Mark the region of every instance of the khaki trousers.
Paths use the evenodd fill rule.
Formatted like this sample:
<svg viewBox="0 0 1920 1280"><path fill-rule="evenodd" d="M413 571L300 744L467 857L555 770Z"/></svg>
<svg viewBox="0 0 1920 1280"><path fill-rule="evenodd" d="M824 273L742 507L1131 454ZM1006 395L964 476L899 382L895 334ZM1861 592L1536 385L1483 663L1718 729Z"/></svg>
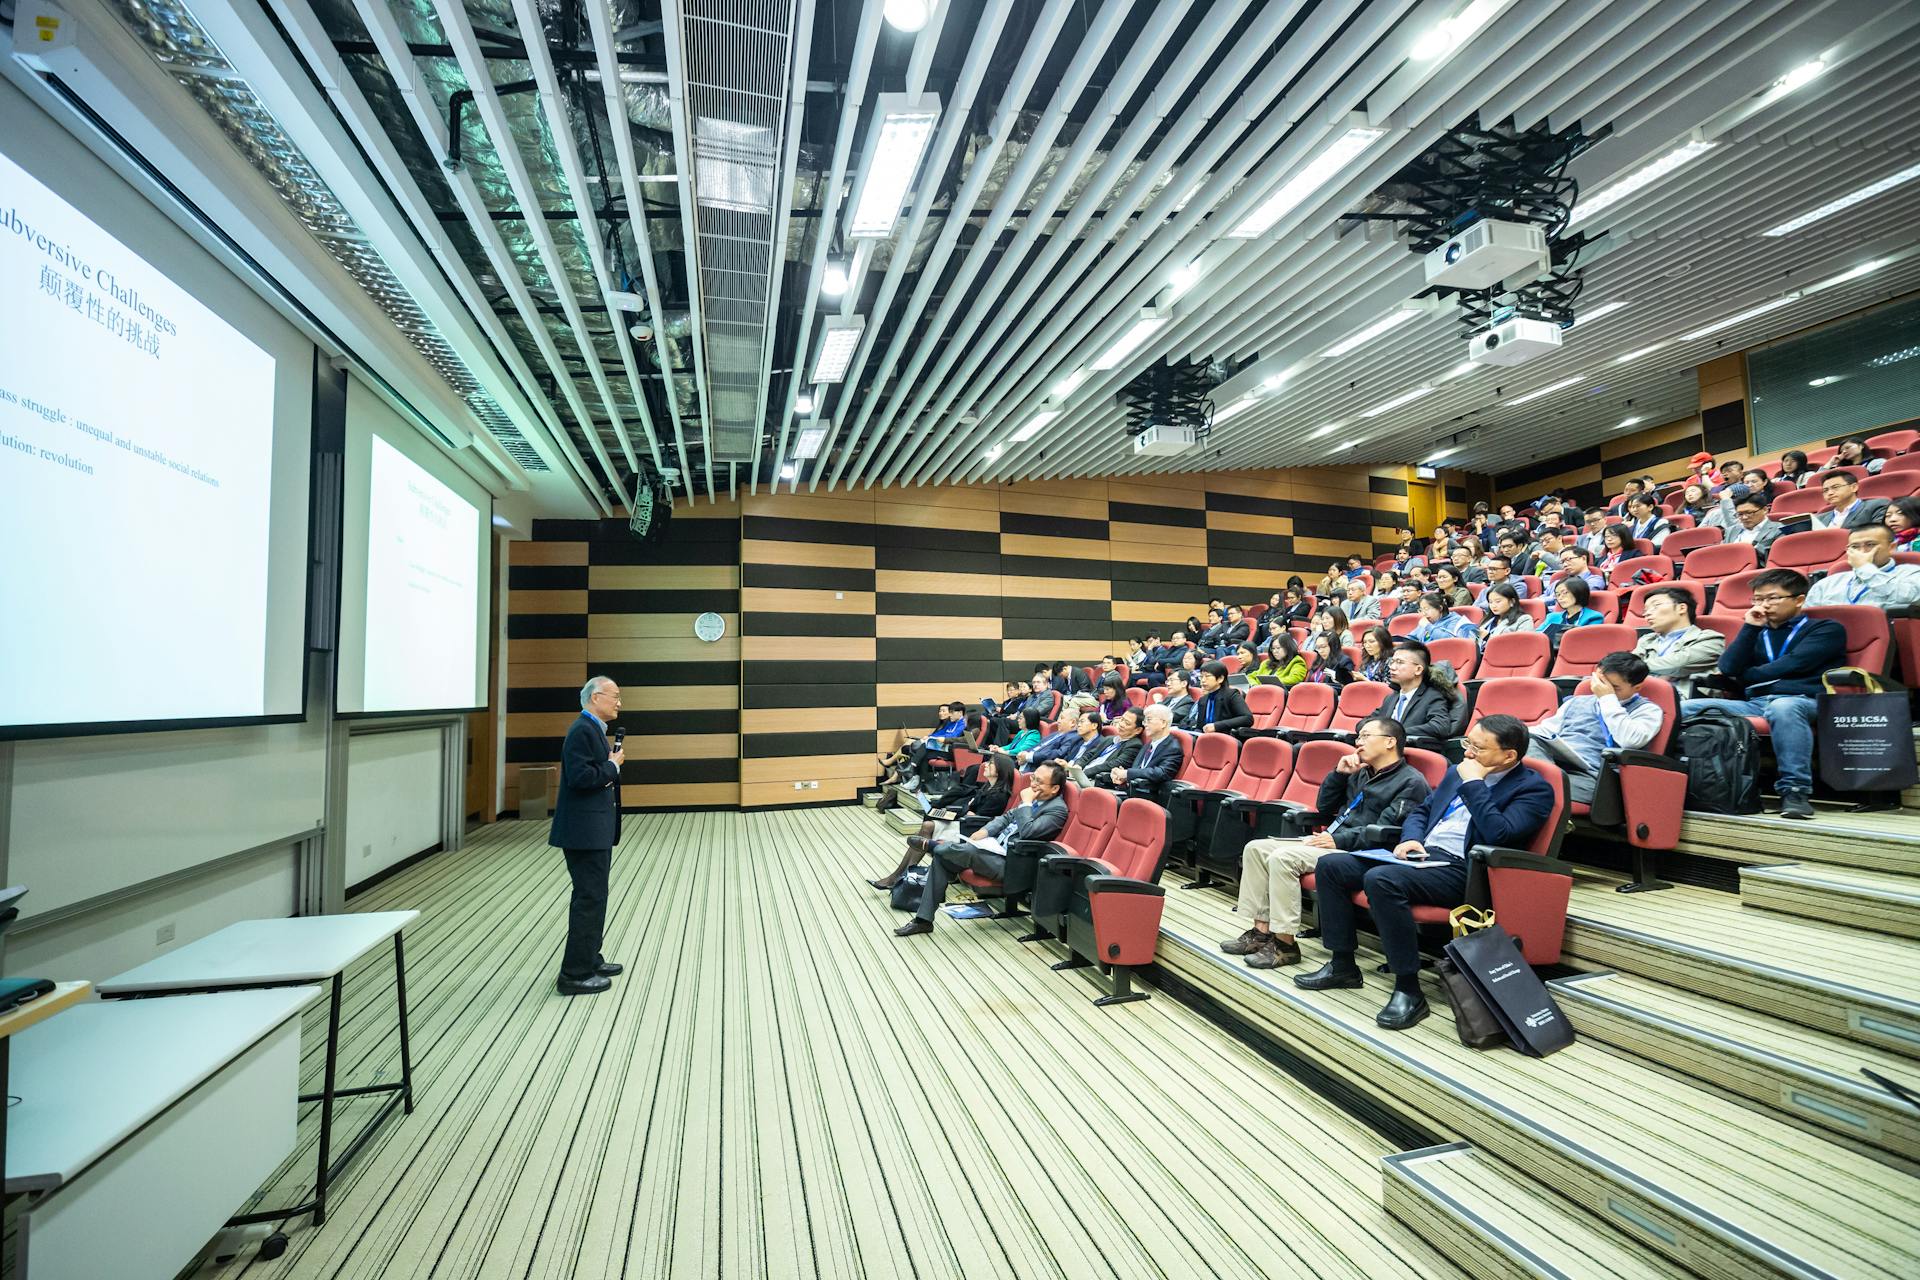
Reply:
<svg viewBox="0 0 1920 1280"><path fill-rule="evenodd" d="M1272 933L1292 937L1300 928L1302 905L1300 877L1313 871L1320 857L1330 851L1311 846L1298 839L1259 839L1249 843L1243 851L1237 913L1268 922Z"/></svg>

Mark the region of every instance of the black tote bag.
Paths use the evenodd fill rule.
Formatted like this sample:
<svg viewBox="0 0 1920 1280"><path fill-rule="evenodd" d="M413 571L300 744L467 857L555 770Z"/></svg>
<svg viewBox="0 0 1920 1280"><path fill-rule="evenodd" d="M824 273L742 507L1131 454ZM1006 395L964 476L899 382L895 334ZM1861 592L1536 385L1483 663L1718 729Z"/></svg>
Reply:
<svg viewBox="0 0 1920 1280"><path fill-rule="evenodd" d="M1848 792L1897 792L1915 785L1917 772L1910 710L1905 690L1887 690L1876 676L1856 667L1828 671L1816 703L1815 736L1820 780L1832 789ZM1836 685L1864 688L1866 692L1853 693L1836 691Z"/></svg>
<svg viewBox="0 0 1920 1280"><path fill-rule="evenodd" d="M1574 1031L1519 949L1519 945L1499 924L1458 937L1446 944L1445 953L1499 1021L1512 1047L1528 1055L1542 1057L1573 1043Z"/></svg>

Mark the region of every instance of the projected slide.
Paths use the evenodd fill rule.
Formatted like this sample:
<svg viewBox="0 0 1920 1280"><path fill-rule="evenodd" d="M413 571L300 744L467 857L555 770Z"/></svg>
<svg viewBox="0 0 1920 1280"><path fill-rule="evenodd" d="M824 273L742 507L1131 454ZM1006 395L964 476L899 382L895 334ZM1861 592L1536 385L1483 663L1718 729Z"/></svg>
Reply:
<svg viewBox="0 0 1920 1280"><path fill-rule="evenodd" d="M475 620L479 598L477 547L481 536L479 510L379 436L371 437L363 710L370 712L468 707L475 704L478 652Z"/></svg>
<svg viewBox="0 0 1920 1280"><path fill-rule="evenodd" d="M261 716L265 697L275 361L272 356L5 156L0 154L0 548L0 725Z"/></svg>

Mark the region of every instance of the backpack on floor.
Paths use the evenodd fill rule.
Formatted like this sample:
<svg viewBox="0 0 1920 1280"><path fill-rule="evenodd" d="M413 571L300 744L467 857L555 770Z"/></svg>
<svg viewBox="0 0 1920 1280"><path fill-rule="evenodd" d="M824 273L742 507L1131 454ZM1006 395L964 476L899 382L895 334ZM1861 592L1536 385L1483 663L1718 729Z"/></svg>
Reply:
<svg viewBox="0 0 1920 1280"><path fill-rule="evenodd" d="M1758 738L1747 718L1720 708L1704 708L1686 715L1679 727L1675 749L1687 766L1688 778L1685 806L1688 810L1717 814L1740 815L1759 813Z"/></svg>

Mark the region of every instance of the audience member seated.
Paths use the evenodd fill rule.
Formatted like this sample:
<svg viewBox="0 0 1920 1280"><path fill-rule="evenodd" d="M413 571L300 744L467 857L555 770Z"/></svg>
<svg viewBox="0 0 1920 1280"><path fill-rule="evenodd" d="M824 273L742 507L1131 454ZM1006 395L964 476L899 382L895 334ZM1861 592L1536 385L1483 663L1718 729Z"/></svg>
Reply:
<svg viewBox="0 0 1920 1280"><path fill-rule="evenodd" d="M1555 713L1532 725L1527 755L1559 766L1565 775L1570 799L1591 804L1604 755L1607 749L1642 750L1657 737L1665 720L1661 708L1638 691L1649 675L1647 663L1632 653L1614 652L1603 657L1586 680L1589 695L1565 698Z"/></svg>
<svg viewBox="0 0 1920 1280"><path fill-rule="evenodd" d="M1355 677L1353 663L1343 647L1335 642L1333 632L1317 631L1310 636L1301 656L1307 663L1306 683L1323 683L1339 687L1351 682Z"/></svg>
<svg viewBox="0 0 1920 1280"><path fill-rule="evenodd" d="M1308 671L1307 664L1299 653L1297 644L1289 633L1282 631L1270 640L1261 661L1250 674L1250 678L1264 683L1269 682L1289 687L1305 679Z"/></svg>
<svg viewBox="0 0 1920 1280"><path fill-rule="evenodd" d="M1884 523L1856 527L1849 535L1845 556L1849 572L1830 572L1811 587L1807 597L1809 606L1872 605L1887 609L1904 608L1920 600L1920 565L1898 563L1893 560L1894 532Z"/></svg>
<svg viewBox="0 0 1920 1280"><path fill-rule="evenodd" d="M1151 705L1142 713L1141 748L1129 765L1112 770L1104 784L1161 802L1165 799L1160 793L1184 764L1184 753L1180 740L1172 735L1170 714L1164 705Z"/></svg>
<svg viewBox="0 0 1920 1280"><path fill-rule="evenodd" d="M1570 628L1603 624L1606 620L1598 611L1590 607L1591 592L1587 580L1575 575L1555 584L1553 589L1554 609L1547 613L1539 629L1557 644L1559 635Z"/></svg>
<svg viewBox="0 0 1920 1280"><path fill-rule="evenodd" d="M1721 467L1720 481L1710 483L1710 493L1716 495L1721 494L1746 481L1745 464L1737 460L1730 460ZM1805 463L1805 456L1803 452L1799 456L1803 468Z"/></svg>
<svg viewBox="0 0 1920 1280"><path fill-rule="evenodd" d="M1040 744L1042 737L1038 713L1024 707L1015 717L1014 733L1002 750L1015 756L1032 750Z"/></svg>
<svg viewBox="0 0 1920 1280"><path fill-rule="evenodd" d="M1815 473L1805 452L1794 448L1783 454L1775 474L1774 483L1778 486L1794 488L1805 487Z"/></svg>
<svg viewBox="0 0 1920 1280"><path fill-rule="evenodd" d="M1141 687L1155 687L1164 684L1167 672L1179 667L1183 656L1190 652L1186 631L1176 628L1172 632L1167 644L1153 648L1144 659L1133 683ZM1149 643L1155 641L1158 637L1149 637Z"/></svg>
<svg viewBox="0 0 1920 1280"><path fill-rule="evenodd" d="M1625 524L1631 539L1650 541L1657 550L1672 530L1671 523L1662 516L1662 509L1653 495L1644 493L1630 500L1628 518Z"/></svg>
<svg viewBox="0 0 1920 1280"><path fill-rule="evenodd" d="M1358 679L1378 683L1390 683L1388 668L1392 656L1394 637L1385 626L1376 625L1367 629L1360 637L1361 663L1357 675Z"/></svg>
<svg viewBox="0 0 1920 1280"><path fill-rule="evenodd" d="M1370 594L1366 583L1359 579L1351 579L1345 585L1343 596L1345 602L1343 609L1350 623L1358 623L1377 619L1379 615L1379 606L1375 597Z"/></svg>
<svg viewBox="0 0 1920 1280"><path fill-rule="evenodd" d="M897 751L878 756L881 766L889 772L882 779L882 785L909 785L933 751L946 748L952 740L960 738L966 729L966 703L956 701L937 708L937 723L929 733L918 739L908 739Z"/></svg>
<svg viewBox="0 0 1920 1280"><path fill-rule="evenodd" d="M1131 706L1120 680L1116 679L1111 681L1103 680L1094 694L1096 700L1095 713L1103 723L1110 723Z"/></svg>
<svg viewBox="0 0 1920 1280"><path fill-rule="evenodd" d="M1303 587L1295 585L1286 587L1279 613L1287 625L1304 625L1310 621L1312 606L1306 601Z"/></svg>
<svg viewBox="0 0 1920 1280"><path fill-rule="evenodd" d="M1210 608L1207 612L1204 627L1195 639L1196 647L1210 655L1220 646L1221 640L1227 629L1224 610Z"/></svg>
<svg viewBox="0 0 1920 1280"><path fill-rule="evenodd" d="M1812 521L1813 528L1837 527L1856 530L1871 524L1883 524L1888 504L1888 499L1861 499L1858 495L1858 481L1852 474L1845 472L1831 472L1821 481L1821 492L1829 507L1827 512L1813 514Z"/></svg>
<svg viewBox="0 0 1920 1280"><path fill-rule="evenodd" d="M1017 770L1013 760L1004 753L996 751L988 755L978 766L976 777L963 787L943 797L938 807L930 810L918 834L908 838L908 850L896 868L886 876L867 882L877 889L891 889L905 872L919 863L935 843L972 835L1006 810L1012 799L1011 787Z"/></svg>
<svg viewBox="0 0 1920 1280"><path fill-rule="evenodd" d="M1692 697L1694 677L1716 670L1727 640L1721 632L1695 625L1696 601L1683 587L1669 586L1648 591L1642 605L1648 631L1640 637L1633 652L1647 664L1650 674L1667 680L1673 685L1677 699Z"/></svg>
<svg viewBox="0 0 1920 1280"><path fill-rule="evenodd" d="M1512 557L1503 551L1485 558L1488 586L1509 585L1524 599L1528 593L1528 587L1523 578L1514 575ZM1515 545L1513 536L1508 534L1502 536L1500 545L1504 548ZM1456 604L1472 602L1455 601Z"/></svg>
<svg viewBox="0 0 1920 1280"><path fill-rule="evenodd" d="M1635 545L1629 526L1623 523L1607 525L1602 534L1602 545L1599 557L1592 568L1603 577L1623 561L1638 557L1641 553Z"/></svg>
<svg viewBox="0 0 1920 1280"><path fill-rule="evenodd" d="M1467 544L1453 547L1450 553L1448 563L1462 583L1483 583L1488 580L1485 571L1475 563L1481 549L1477 539L1464 540Z"/></svg>
<svg viewBox="0 0 1920 1280"><path fill-rule="evenodd" d="M1199 705L1196 720L1200 732L1230 732L1251 727L1253 719L1242 693L1227 684L1227 670L1219 661L1208 661L1200 669L1200 690L1194 696Z"/></svg>
<svg viewBox="0 0 1920 1280"><path fill-rule="evenodd" d="M1313 633L1326 633L1332 635L1336 647L1353 644L1353 637L1349 629L1347 616L1342 608L1336 605L1326 604L1316 608L1310 627Z"/></svg>
<svg viewBox="0 0 1920 1280"><path fill-rule="evenodd" d="M1706 708L1720 708L1738 715L1763 717L1768 723L1776 764L1782 817L1809 820L1814 816L1810 802L1815 698L1822 690L1821 676L1843 660L1847 636L1840 622L1804 615L1808 586L1807 578L1791 570L1778 569L1762 572L1753 581L1752 607L1747 611L1743 625L1723 653L1717 668L1739 692L1737 697L1694 697L1681 705L1682 718Z"/></svg>
<svg viewBox="0 0 1920 1280"><path fill-rule="evenodd" d="M1251 636L1251 625L1245 618L1242 610L1238 605L1227 608L1224 627L1220 633L1220 637L1209 651L1215 656L1231 652L1237 647L1248 642Z"/></svg>
<svg viewBox="0 0 1920 1280"><path fill-rule="evenodd" d="M1053 665L1051 685L1064 698L1073 694L1091 691L1092 685L1084 669L1070 662L1058 661Z"/></svg>
<svg viewBox="0 0 1920 1280"><path fill-rule="evenodd" d="M1450 607L1470 605L1474 602L1472 592L1462 584L1460 574L1451 564L1439 566L1433 573L1433 586L1430 593L1442 596Z"/></svg>
<svg viewBox="0 0 1920 1280"><path fill-rule="evenodd" d="M1743 486L1737 486L1723 502L1723 507L1730 503L1733 510L1733 521L1722 524L1725 543L1744 543L1753 545L1758 562L1764 564L1771 546L1785 531L1783 526L1769 517L1765 498Z"/></svg>
<svg viewBox="0 0 1920 1280"><path fill-rule="evenodd" d="M1506 545L1517 549L1506 553L1519 576L1537 576L1544 577L1559 573L1563 569L1562 555L1569 543L1569 533L1562 525L1548 524L1541 529L1538 545L1520 548L1517 539L1509 539Z"/></svg>
<svg viewBox="0 0 1920 1280"><path fill-rule="evenodd" d="M1251 918L1253 924L1240 937L1221 943L1222 952L1243 957L1249 968L1267 969L1299 963L1301 954L1295 938L1301 915L1301 877L1314 870L1320 857L1328 851L1350 851L1363 846L1368 825L1400 826L1427 797L1430 788L1420 772L1405 761L1406 740L1402 725L1388 717L1376 716L1362 721L1354 736L1354 749L1322 778L1313 812L1304 816L1317 831L1294 839L1263 838L1250 841L1243 849L1237 913Z"/></svg>
<svg viewBox="0 0 1920 1280"><path fill-rule="evenodd" d="M1884 467L1883 460L1869 456L1863 441L1857 438L1849 438L1842 441L1828 466L1836 468L1845 467L1860 469L1869 474L1878 474Z"/></svg>
<svg viewBox="0 0 1920 1280"><path fill-rule="evenodd" d="M1381 703L1381 712L1401 725L1408 740L1415 743L1442 740L1450 735L1455 707L1450 691L1435 681L1430 652L1424 644L1409 640L1395 641L1388 665L1388 682L1395 688Z"/></svg>
<svg viewBox="0 0 1920 1280"><path fill-rule="evenodd" d="M1707 525L1718 508L1718 502L1713 498L1710 486L1700 481L1693 481L1684 486L1676 514L1689 516L1697 527Z"/></svg>
<svg viewBox="0 0 1920 1280"><path fill-rule="evenodd" d="M907 937L932 932L934 916L952 879L968 869L996 883L1004 876L1006 850L1017 840L1049 840L1060 834L1069 816L1063 792L1065 770L1056 760L1041 764L1030 776L1030 785L1021 796L1019 806L1005 812L965 839L934 844L931 848L932 863L916 916L895 930L896 936Z"/></svg>
<svg viewBox="0 0 1920 1280"><path fill-rule="evenodd" d="M1692 456L1689 461L1693 478L1699 482L1703 488L1720 483L1724 477L1722 470L1717 467L1712 454L1704 451Z"/></svg>
<svg viewBox="0 0 1920 1280"><path fill-rule="evenodd" d="M1591 589L1604 589L1606 582L1605 575L1592 568L1595 557L1593 553L1583 546L1568 546L1562 553L1561 581L1580 580Z"/></svg>
<svg viewBox="0 0 1920 1280"><path fill-rule="evenodd" d="M1197 729L1198 704L1192 696L1191 677L1187 671L1177 668L1168 674L1166 687L1167 693L1162 704L1168 708L1174 727L1191 731Z"/></svg>
<svg viewBox="0 0 1920 1280"><path fill-rule="evenodd" d="M1908 496L1891 500L1883 522L1893 533L1895 551L1913 551L1916 538L1920 538L1920 498Z"/></svg>
<svg viewBox="0 0 1920 1280"><path fill-rule="evenodd" d="M1508 632L1533 631L1535 627L1532 617L1520 605L1519 582L1493 583L1482 596L1481 606L1486 616L1475 631L1475 637L1480 648L1484 649L1487 641L1497 634Z"/></svg>
<svg viewBox="0 0 1920 1280"><path fill-rule="evenodd" d="M1442 592L1436 591L1421 597L1419 605L1422 621L1411 634L1411 638L1422 643L1441 638L1472 638L1476 635L1473 624L1464 617L1452 611L1452 602ZM1443 567L1441 574L1447 573Z"/></svg>
<svg viewBox="0 0 1920 1280"><path fill-rule="evenodd" d="M1095 708L1095 702L1091 694L1077 694L1065 701L1061 708L1054 732L1030 750L1018 754L1015 758L1022 769L1030 770L1032 766L1047 760L1064 758L1077 749L1080 742L1079 723L1082 716Z"/></svg>
<svg viewBox="0 0 1920 1280"><path fill-rule="evenodd" d="M1130 707L1112 723L1112 733L1095 738L1092 745L1067 762L1069 778L1080 786L1109 786L1112 772L1131 764L1142 746L1140 732L1144 719L1144 710Z"/></svg>
<svg viewBox="0 0 1920 1280"><path fill-rule="evenodd" d="M1576 541L1576 545L1586 552L1590 561L1597 561L1603 554L1603 535L1609 524L1608 512L1598 509L1586 511L1584 518L1583 531Z"/></svg>
<svg viewBox="0 0 1920 1280"><path fill-rule="evenodd" d="M1544 778L1519 762L1530 744L1527 726L1510 715L1490 715L1467 731L1465 760L1449 769L1439 787L1409 814L1391 851L1328 852L1315 864L1317 917L1323 943L1333 955L1327 965L1295 979L1296 986L1309 990L1364 987L1364 979L1356 963L1357 939L1355 891L1364 891L1394 979L1394 994L1375 1019L1383 1029L1412 1028L1430 1012L1419 986L1420 954L1413 905L1457 906L1466 900L1469 851L1477 845L1524 848L1554 810L1554 789Z"/></svg>

